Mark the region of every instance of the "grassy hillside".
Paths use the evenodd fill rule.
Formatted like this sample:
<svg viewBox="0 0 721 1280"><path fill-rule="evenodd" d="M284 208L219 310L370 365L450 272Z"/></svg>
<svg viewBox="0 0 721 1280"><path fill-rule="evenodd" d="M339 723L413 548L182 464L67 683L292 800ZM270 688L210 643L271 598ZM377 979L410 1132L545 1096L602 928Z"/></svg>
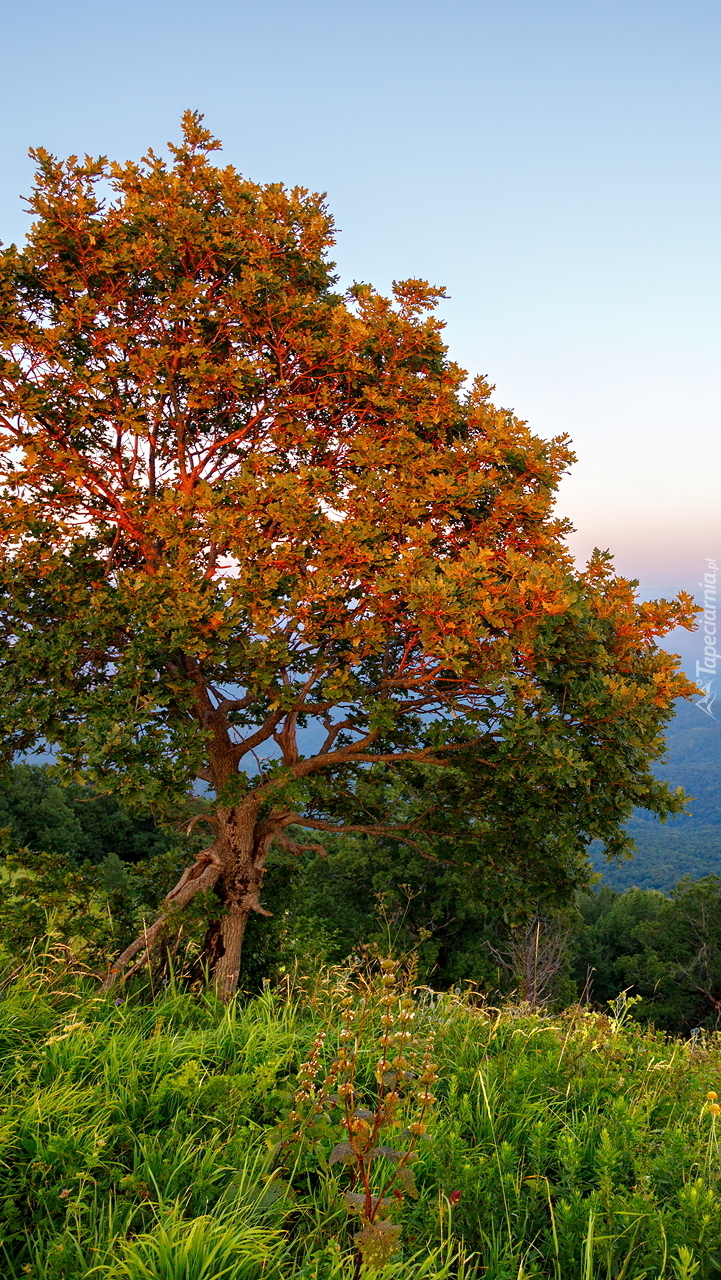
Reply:
<svg viewBox="0 0 721 1280"><path fill-rule="evenodd" d="M690 703L680 700L667 732L668 749L666 761L656 767L655 773L675 787L680 786L694 798L690 814L662 824L655 819L638 814L630 822L629 829L636 843L637 852L632 860L616 866L607 866L598 849L592 850L593 865L602 874L604 882L619 890L634 886L668 891L686 874L696 879L709 874L721 875L721 721L712 718Z"/></svg>
<svg viewBox="0 0 721 1280"><path fill-rule="evenodd" d="M432 1067L403 1071L393 1118L379 1132L370 1171L375 1195L386 1186L384 1248L399 1234L400 1252L372 1273L382 1280L481 1280L607 1280L710 1280L721 1275L719 1107L708 1091L721 1092L721 1046L716 1038L697 1046L669 1042L616 1019L576 1009L554 1018L478 1007L470 999L409 991L396 979L318 980L311 991L272 994L224 1010L209 997L166 992L151 1000L104 997L68 970L48 965L5 977L0 1005L2 1069L2 1275L21 1280L349 1280L358 1275L352 1238L362 1224L353 1208L352 1153L339 1117L349 1078L355 1142L360 1144L390 1087L383 1071L373 1076L384 1035L395 1039L407 1068L434 1042ZM415 1145L418 1159L399 1170L397 1151ZM336 1065L343 1044L353 1063L351 1077ZM318 1092L335 1058L335 1085ZM411 1026L410 1039L398 1042L398 1025ZM422 1103L416 1095L432 1088L435 1101Z"/></svg>

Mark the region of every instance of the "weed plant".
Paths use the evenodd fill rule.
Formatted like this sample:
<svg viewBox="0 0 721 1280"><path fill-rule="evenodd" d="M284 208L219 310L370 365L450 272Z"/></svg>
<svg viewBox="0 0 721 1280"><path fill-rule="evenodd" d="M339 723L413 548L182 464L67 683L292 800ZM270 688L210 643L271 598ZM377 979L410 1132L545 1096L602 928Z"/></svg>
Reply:
<svg viewBox="0 0 721 1280"><path fill-rule="evenodd" d="M432 1058L432 1038L427 1041L423 1050L412 1025L417 1013L413 996L414 968L404 972L399 962L386 958L381 961L375 981L366 974L348 976L335 988L341 992L339 1042L327 1068L323 1072L323 1053L328 1033L318 1030L307 1060L301 1064L290 1120L290 1137L279 1144L278 1153L291 1160L290 1179L294 1182L302 1168L312 1181L318 1165L318 1146L330 1136L341 1136L322 1163L324 1174L334 1165L344 1165L349 1175L341 1196L348 1210L361 1221L352 1238L357 1250L353 1277L359 1277L364 1269L377 1271L398 1252L402 1229L392 1216L408 1197L419 1199L412 1166L418 1156L417 1143L427 1137L427 1113L437 1100L430 1090L439 1079Z"/></svg>
<svg viewBox="0 0 721 1280"><path fill-rule="evenodd" d="M403 1099L388 1110L389 1074L377 1071L385 992L381 976L367 977L367 1009L360 1018L357 980L348 974L319 976L311 990L266 991L260 997L223 1008L212 996L167 989L153 998L142 990L108 999L62 955L49 955L5 975L0 990L0 1055L3 1083L0 1122L0 1274L11 1280L301 1280L353 1280L359 1256L353 1237L369 1220L350 1215L344 1197L354 1174L363 1183L357 1156L372 1150L348 1121L359 1118L378 1128L374 1145L406 1152L419 1097L437 1074L413 1147L412 1180L388 1181L401 1161L395 1156L365 1160L371 1199L383 1169L399 1252L361 1259L362 1273L384 1280L715 1280L721 1277L721 1154L719 1146L720 1041L668 1042L611 1010L608 1016L576 1007L554 1018L520 1009L489 1010L471 996L437 996L427 991L396 991L394 1008L411 1013L418 1056ZM350 1078L339 1050L352 1043L353 1104L311 1113L326 1085L328 1097ZM354 1158L331 1158L342 1140L353 1146ZM352 1017L343 1016L352 978ZM432 1037L434 1070L424 1053ZM390 1031L411 1029L398 1017Z"/></svg>

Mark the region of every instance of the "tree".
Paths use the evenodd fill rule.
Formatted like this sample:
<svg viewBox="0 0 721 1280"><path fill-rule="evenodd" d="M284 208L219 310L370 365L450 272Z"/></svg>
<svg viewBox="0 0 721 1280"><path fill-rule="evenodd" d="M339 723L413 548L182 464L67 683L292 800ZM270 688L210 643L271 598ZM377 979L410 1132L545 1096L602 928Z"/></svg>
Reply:
<svg viewBox="0 0 721 1280"><path fill-rule="evenodd" d="M721 879L713 874L696 880L684 876L668 896L656 890L633 888L620 893L604 885L600 893L581 896L580 907L585 926L577 940L576 970L579 986L591 971L593 999L605 1003L624 990L632 990L643 999L634 1016L652 1021L673 1034L687 1033L695 1026L717 1031L721 1020Z"/></svg>
<svg viewBox="0 0 721 1280"><path fill-rule="evenodd" d="M489 948L493 957L513 980L519 1001L534 1010L548 1002L554 986L567 963L571 931L567 920L561 918L553 919L537 915L523 927L513 931L503 953L493 947Z"/></svg>
<svg viewBox="0 0 721 1280"><path fill-rule="evenodd" d="M607 764L593 780L617 827L629 804L642 803L663 815L681 805L648 771L671 700L692 689L653 638L692 618L690 599L640 606L602 557L576 575L563 540L568 526L552 516L553 491L572 458L565 437L543 442L508 411L494 409L484 379L464 391L465 373L449 360L433 310L442 293L417 280L395 284L391 301L362 284L339 295L327 254L334 232L322 199L303 190L259 185L211 162L218 145L193 113L185 114L183 141L166 161L150 151L141 164L54 158L40 149L27 246L3 251L0 274L2 493L0 721L8 754L43 740L55 746L59 770L188 823L210 823L213 838L168 895L159 917L118 959L117 974L133 973L186 903L212 889L220 909L208 932L207 955L222 999L235 990L247 916L260 912L264 865L272 842L297 850L288 827L396 836L417 843L446 837L454 825L428 802L405 821L362 807L368 772L458 764L467 794L512 793L549 770L569 788L588 793L592 771L574 741ZM579 635L580 670L554 665L567 635ZM604 749L625 725L625 765ZM550 750L539 774L529 753ZM570 711L580 688L583 724Z"/></svg>
<svg viewBox="0 0 721 1280"><path fill-rule="evenodd" d="M93 794L90 788L73 783L62 785L54 778L48 765L20 763L5 771L0 778L0 830L5 829L15 844L63 858L76 865L85 860L100 864L111 852L132 864L152 858L179 843L158 828L151 815L125 811L113 797Z"/></svg>
<svg viewBox="0 0 721 1280"><path fill-rule="evenodd" d="M71 946L77 957L98 971L155 908L158 898L157 884L179 876L188 858L188 840L178 833L160 830L150 814L125 810L112 795L94 795L91 788L66 779L61 786L49 765L19 763L0 774L0 883L0 945L4 958L23 959L46 938L49 922L53 940ZM189 922L184 919L183 940L188 940Z"/></svg>

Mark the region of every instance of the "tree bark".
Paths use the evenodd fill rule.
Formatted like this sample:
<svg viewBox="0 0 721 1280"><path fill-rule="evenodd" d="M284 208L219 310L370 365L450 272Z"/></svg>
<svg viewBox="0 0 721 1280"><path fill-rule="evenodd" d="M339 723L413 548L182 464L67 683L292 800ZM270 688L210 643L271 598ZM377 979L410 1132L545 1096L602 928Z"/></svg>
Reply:
<svg viewBox="0 0 721 1280"><path fill-rule="evenodd" d="M214 965L213 974L214 989L218 997L223 1003L227 1003L233 996L237 989L239 978L244 935L250 912L234 903L220 922L218 944L218 955Z"/></svg>

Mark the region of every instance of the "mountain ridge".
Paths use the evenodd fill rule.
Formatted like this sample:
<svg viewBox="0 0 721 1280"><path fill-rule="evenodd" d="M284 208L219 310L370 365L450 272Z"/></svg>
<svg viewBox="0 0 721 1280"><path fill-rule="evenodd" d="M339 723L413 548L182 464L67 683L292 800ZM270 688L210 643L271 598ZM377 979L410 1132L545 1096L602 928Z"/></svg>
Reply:
<svg viewBox="0 0 721 1280"><path fill-rule="evenodd" d="M712 873L721 876L721 721L699 707L698 702L679 699L676 704L676 713L666 729L667 749L665 758L654 767L655 776L669 783L672 788L680 786L692 797L688 814L671 819L664 823L642 811L636 811L626 827L636 843L636 852L632 859L616 864L607 864L598 841L591 847L590 854L594 869L602 875L602 882L620 890L634 886L646 889L652 888L667 892L685 875L697 879Z"/></svg>

